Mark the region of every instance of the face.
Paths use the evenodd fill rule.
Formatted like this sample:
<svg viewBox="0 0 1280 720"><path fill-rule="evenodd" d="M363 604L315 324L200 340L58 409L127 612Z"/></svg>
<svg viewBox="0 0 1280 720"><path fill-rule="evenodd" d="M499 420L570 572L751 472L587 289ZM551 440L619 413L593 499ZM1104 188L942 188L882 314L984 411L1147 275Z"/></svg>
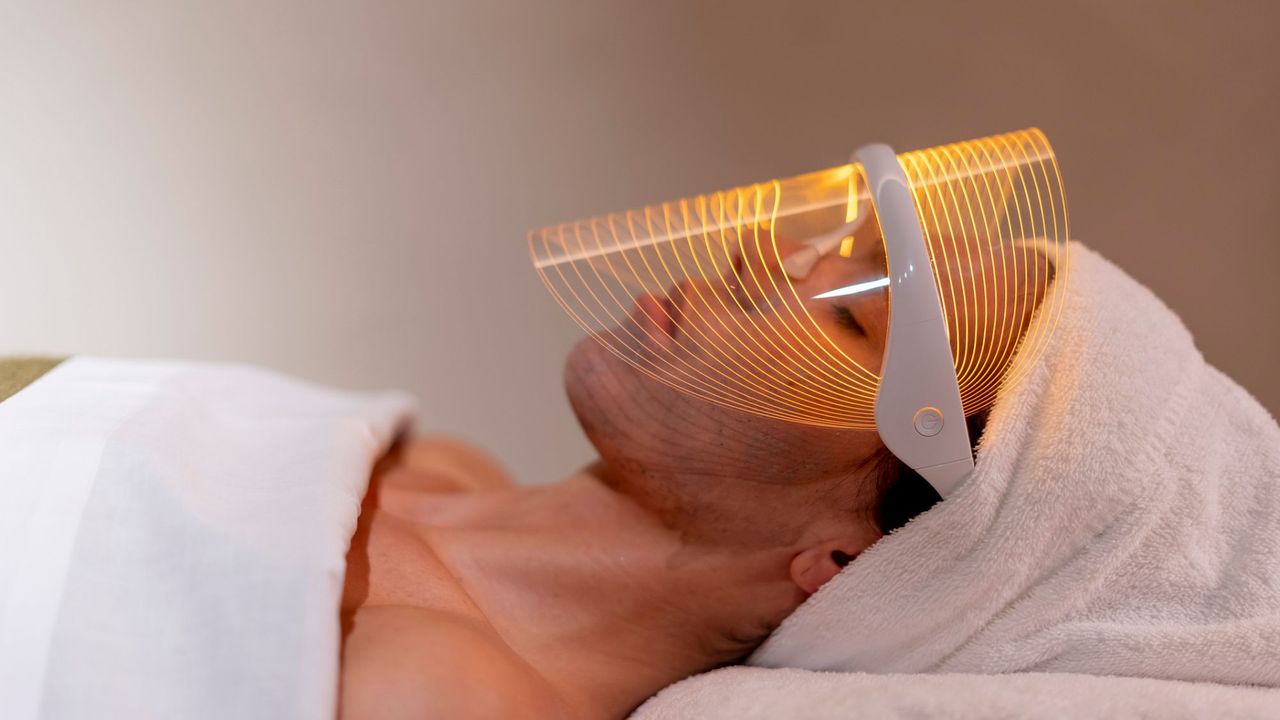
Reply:
<svg viewBox="0 0 1280 720"><path fill-rule="evenodd" d="M869 412L888 334L889 291L872 283L886 276L883 244L876 233L856 236L850 246L823 255L802 276L788 279L783 268L791 255L807 247L774 234L742 239L732 262L712 273L674 285L663 295L641 294L627 318L608 336L613 352L588 336L574 348L565 366L567 393L585 432L605 461L657 480L668 477L734 478L756 483L795 485L856 474L884 449L870 423L848 428L827 420ZM939 269L942 295L955 304L949 313L954 352L960 357L974 337L1008 356L1029 320L1035 303L985 292L1012 271L990 259L971 267L958 261ZM838 288L862 290L827 298L818 297Z"/></svg>

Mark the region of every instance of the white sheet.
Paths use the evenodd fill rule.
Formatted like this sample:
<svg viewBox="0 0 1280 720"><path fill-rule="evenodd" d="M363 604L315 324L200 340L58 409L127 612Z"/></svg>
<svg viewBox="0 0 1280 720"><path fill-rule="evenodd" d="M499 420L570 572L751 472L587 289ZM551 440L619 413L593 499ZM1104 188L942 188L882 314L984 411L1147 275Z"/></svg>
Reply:
<svg viewBox="0 0 1280 720"><path fill-rule="evenodd" d="M254 368L170 362L135 362L82 357L70 359L0 405L0 718L162 717L167 718L329 718L335 709L339 636L338 611L346 553L371 466L409 416L413 404L405 395L336 393Z"/></svg>

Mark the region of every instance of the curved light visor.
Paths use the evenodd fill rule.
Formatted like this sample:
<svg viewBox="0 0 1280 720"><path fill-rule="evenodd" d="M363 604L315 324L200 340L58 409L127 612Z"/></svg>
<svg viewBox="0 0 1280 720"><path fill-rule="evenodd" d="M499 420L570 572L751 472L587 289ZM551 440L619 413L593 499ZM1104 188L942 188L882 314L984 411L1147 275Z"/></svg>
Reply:
<svg viewBox="0 0 1280 720"><path fill-rule="evenodd" d="M710 402L772 418L828 427L875 429L875 405L891 307L884 240L861 165L854 164L535 230L528 237L533 262L551 293L580 326L639 373ZM1032 129L898 155L916 205L945 319L965 414L989 408L1000 386L1017 381L1007 370L1015 350L1037 356L1043 349L1059 308L1049 304L1063 293L1045 294L1049 281L1065 282L1067 226L1065 200L1054 155L1042 132ZM1030 324L1036 311L1050 321Z"/></svg>

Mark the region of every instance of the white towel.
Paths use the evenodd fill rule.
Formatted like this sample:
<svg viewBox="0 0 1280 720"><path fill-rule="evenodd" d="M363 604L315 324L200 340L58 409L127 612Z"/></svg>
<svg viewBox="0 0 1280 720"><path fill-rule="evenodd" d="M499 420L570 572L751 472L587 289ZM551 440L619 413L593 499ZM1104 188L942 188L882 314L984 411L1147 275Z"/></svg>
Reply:
<svg viewBox="0 0 1280 720"><path fill-rule="evenodd" d="M978 446L975 472L954 495L866 551L787 619L751 659L757 665L883 673L968 673L1057 672L1280 686L1280 432L1275 421L1248 393L1204 361L1181 322L1152 293L1099 256L1075 242L1070 247L1071 278L1050 291L1067 293L1050 348L1023 381L1001 394ZM1222 319L1247 331L1250 323L1275 321L1246 312Z"/></svg>
<svg viewBox="0 0 1280 720"><path fill-rule="evenodd" d="M251 368L170 362L132 362L81 357L69 359L0 405L0 718L331 718L335 712L340 632L338 614L346 553L372 465L407 419L412 404L404 395L338 393Z"/></svg>
<svg viewBox="0 0 1280 720"><path fill-rule="evenodd" d="M1006 675L936 674L886 674L815 672L803 670L730 667L692 678L667 688L643 705L629 720L776 720L794 718L808 720L847 720L858 717L879 720L996 720L1001 719L1034 720L1132 720L1137 717L1151 720L1273 718L1280 716L1280 690L1176 681L1054 673L1022 673Z"/></svg>

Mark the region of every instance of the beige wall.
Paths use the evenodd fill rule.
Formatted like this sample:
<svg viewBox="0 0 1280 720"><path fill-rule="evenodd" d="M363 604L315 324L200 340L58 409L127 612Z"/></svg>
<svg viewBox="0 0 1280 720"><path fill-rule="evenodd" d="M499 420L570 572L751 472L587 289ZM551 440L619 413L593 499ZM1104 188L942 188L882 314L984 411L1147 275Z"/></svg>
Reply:
<svg viewBox="0 0 1280 720"><path fill-rule="evenodd" d="M851 2L318 2L295 0L63 3L0 1L0 350L157 355L253 361L342 386L406 386L424 399L424 426L462 433L491 448L526 481L550 480L589 457L561 396L558 365L577 332L548 298L528 265L522 237L529 226L842 163L853 146L874 139L914 148L1036 124L1059 150L1076 234L1147 283L1185 317L1207 355L1275 411L1280 410L1280 249L1273 223L1280 195L1280 45L1273 36L1280 19L1269 3L1012 2L1003 4Z"/></svg>

